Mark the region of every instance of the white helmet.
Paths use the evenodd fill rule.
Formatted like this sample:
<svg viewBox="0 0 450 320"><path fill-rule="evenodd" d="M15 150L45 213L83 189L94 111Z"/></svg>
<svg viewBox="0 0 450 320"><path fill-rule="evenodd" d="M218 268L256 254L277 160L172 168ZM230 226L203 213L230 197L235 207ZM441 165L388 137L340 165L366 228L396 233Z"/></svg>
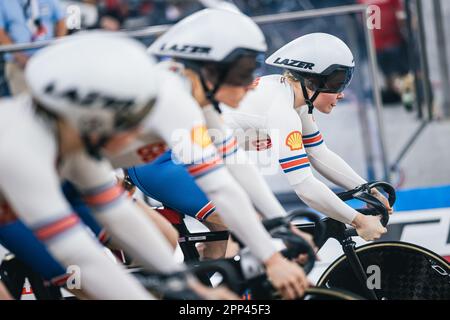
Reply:
<svg viewBox="0 0 450 320"><path fill-rule="evenodd" d="M69 37L36 53L30 60L26 69L26 80L32 95L41 107L60 117L65 119L79 131L81 137L85 140L90 134L95 133L105 142L110 136L119 131L126 130L137 126L153 107L157 91L157 83L154 69L155 61L149 57L144 46L138 42L121 35L104 32L89 32ZM102 145L97 145L93 147L99 149Z"/></svg>
<svg viewBox="0 0 450 320"><path fill-rule="evenodd" d="M267 49L267 45L263 34L259 27L246 15L228 10L214 9L203 9L183 19L177 23L155 41L149 48L149 53L160 56L168 56L176 58L205 61L223 62L232 61L231 59L236 58L231 55L238 50L247 50L259 53L264 53Z"/></svg>
<svg viewBox="0 0 450 320"><path fill-rule="evenodd" d="M338 93L343 91L351 81L355 65L353 54L347 45L340 39L332 35L324 33L312 33L300 37L288 43L274 53L265 60L267 64L287 69L294 77L300 81L305 98L311 113L313 108L313 103L320 92L329 93ZM316 93L310 99L307 93L306 87Z"/></svg>
<svg viewBox="0 0 450 320"><path fill-rule="evenodd" d="M218 9L204 9L193 14L180 21L154 42L149 48L149 53L164 57L172 57L183 62L187 66L198 73L207 97L219 112L218 103L213 97L221 85L226 84L237 86L249 86L254 78L253 74L260 64L258 60L268 48L263 34L259 27L248 17L242 13ZM206 79L213 84L213 88L209 90L206 84ZM214 75L208 79L208 75Z"/></svg>

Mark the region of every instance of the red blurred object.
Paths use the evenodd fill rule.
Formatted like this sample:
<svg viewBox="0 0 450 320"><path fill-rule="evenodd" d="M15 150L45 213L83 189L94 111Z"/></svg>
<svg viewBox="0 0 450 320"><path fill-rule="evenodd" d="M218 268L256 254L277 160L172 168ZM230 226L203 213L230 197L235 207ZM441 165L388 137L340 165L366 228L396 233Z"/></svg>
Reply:
<svg viewBox="0 0 450 320"><path fill-rule="evenodd" d="M377 5L380 9L380 20L381 29L373 29L373 32L376 50L379 51L390 48L398 46L402 44L403 39L399 22L396 13L403 10L403 6L401 0L358 0L358 3L362 4L373 5Z"/></svg>
<svg viewBox="0 0 450 320"><path fill-rule="evenodd" d="M165 208L157 208L155 210L166 218L170 223L175 225L183 223L182 222L183 218L181 214L171 209Z"/></svg>

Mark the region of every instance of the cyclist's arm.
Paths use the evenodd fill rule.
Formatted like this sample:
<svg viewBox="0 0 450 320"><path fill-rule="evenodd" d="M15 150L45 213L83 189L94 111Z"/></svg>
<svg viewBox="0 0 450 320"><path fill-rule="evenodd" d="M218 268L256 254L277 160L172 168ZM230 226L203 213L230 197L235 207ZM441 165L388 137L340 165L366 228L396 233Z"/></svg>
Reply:
<svg viewBox="0 0 450 320"><path fill-rule="evenodd" d="M250 200L242 188L225 168L222 167L195 180L200 187L207 195L210 200L215 204L218 213L232 232L253 252L257 258L264 262L268 260L277 250L272 242L269 234L264 228L259 220Z"/></svg>
<svg viewBox="0 0 450 320"><path fill-rule="evenodd" d="M299 117L293 108L279 108L269 116L269 126L272 143L276 149L278 144L280 166L287 177L289 182L298 196L310 207L323 213L330 217L345 223L351 224L357 214L357 212L342 201L323 183L316 179L313 175L310 166L309 160L304 148L301 138L302 130L302 124Z"/></svg>
<svg viewBox="0 0 450 320"><path fill-rule="evenodd" d="M269 235L260 222L249 198L243 189L224 166L221 158L217 153L211 142L203 148L201 148L207 157L196 159L191 163L185 165L190 174L195 178L198 185L215 206L217 211L227 226L263 263L277 251ZM199 145L194 142L187 150L199 150ZM182 152L176 146L173 149L174 154L187 154Z"/></svg>
<svg viewBox="0 0 450 320"><path fill-rule="evenodd" d="M286 212L277 199L255 165L251 161L242 149L238 148L236 152L236 159L240 159L238 164L228 163L225 158L225 164L232 175L248 194L251 200L260 213L267 219L286 216Z"/></svg>
<svg viewBox="0 0 450 320"><path fill-rule="evenodd" d="M247 193L253 203L261 214L266 218L273 218L287 215L283 208L270 189L267 183L262 176L255 165L251 161L243 150L238 147L237 139L234 136L232 130L227 128L220 116L210 105L203 109L207 124L217 149L219 153L222 157L227 168L231 174Z"/></svg>
<svg viewBox="0 0 450 320"><path fill-rule="evenodd" d="M303 143L311 163L316 170L323 176L337 185L345 189L352 189L359 185L366 183L366 181L361 177L339 156L328 148L326 145L314 119L313 115L309 114L306 112L299 112L301 118L303 131Z"/></svg>
<svg viewBox="0 0 450 320"><path fill-rule="evenodd" d="M70 180L82 191L86 202L94 211L99 222L105 226L115 242L146 268L153 269L162 272L173 272L183 269L182 265L178 264L173 257L170 245L148 216L127 196L124 191L117 183L111 165L106 161L97 161L91 158L85 152L80 152L72 157L71 161L64 168L65 175Z"/></svg>

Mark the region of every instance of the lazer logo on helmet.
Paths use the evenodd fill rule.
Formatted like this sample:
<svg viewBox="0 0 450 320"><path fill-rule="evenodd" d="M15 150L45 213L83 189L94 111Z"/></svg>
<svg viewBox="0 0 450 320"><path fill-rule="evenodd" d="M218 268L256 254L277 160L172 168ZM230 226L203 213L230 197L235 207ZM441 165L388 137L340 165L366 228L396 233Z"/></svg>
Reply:
<svg viewBox="0 0 450 320"><path fill-rule="evenodd" d="M308 62L307 62L291 59L284 59L279 57L273 62L276 64L289 66L306 69L312 70L312 67L316 64Z"/></svg>
<svg viewBox="0 0 450 320"><path fill-rule="evenodd" d="M211 47L206 47L190 45L181 45L175 44L169 47L166 47L166 44L162 44L161 51L174 51L179 53L200 54L209 54L211 50Z"/></svg>
<svg viewBox="0 0 450 320"><path fill-rule="evenodd" d="M93 91L86 94L80 94L76 88L61 89L63 90L59 91L55 88L55 83L51 83L46 86L44 90L46 94L52 95L56 97L68 100L72 103L82 106L86 107L95 104L100 104L104 108L110 108L114 109L119 110L126 108L135 104L135 99L121 99L98 92Z"/></svg>

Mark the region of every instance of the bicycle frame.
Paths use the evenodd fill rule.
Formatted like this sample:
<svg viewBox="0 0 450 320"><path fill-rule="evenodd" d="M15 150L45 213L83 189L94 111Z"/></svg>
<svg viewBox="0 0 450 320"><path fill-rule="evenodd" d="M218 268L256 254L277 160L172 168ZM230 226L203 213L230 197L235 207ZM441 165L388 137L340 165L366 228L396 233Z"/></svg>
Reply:
<svg viewBox="0 0 450 320"><path fill-rule="evenodd" d="M186 262L199 262L199 254L196 248L195 244L197 243L213 241L221 241L228 240L230 233L227 231L201 232L195 233L191 233L187 227L183 219L183 215L175 211L165 208L164 210L156 209L156 211L166 218L177 230L180 236L178 242L183 253ZM174 219L174 214L176 216Z"/></svg>
<svg viewBox="0 0 450 320"><path fill-rule="evenodd" d="M17 300L21 298L26 277L33 289L34 296L39 300L59 300L63 298L59 287L51 285L46 285L44 279L21 261L12 255L10 255L5 257L0 265L0 277L12 295Z"/></svg>
<svg viewBox="0 0 450 320"><path fill-rule="evenodd" d="M366 291L368 295L371 299L378 300L376 293L373 289L369 289L366 284L367 284L367 276L360 260L355 250L356 243L353 241L352 237L344 235L346 229L345 224L329 218L324 218L325 222L327 226L326 231L326 235L325 239L333 238L337 240L341 245L344 253L347 258L352 270L354 273L364 291Z"/></svg>
<svg viewBox="0 0 450 320"><path fill-rule="evenodd" d="M355 249L356 244L351 237L346 237L344 232L346 228L344 224L332 219L326 218L323 220L327 227L326 235L324 238L323 243L317 244L319 248L330 238L334 238L339 241L355 275L359 281L362 287L373 300L379 300L374 290L367 287L367 276L362 265L360 260L357 255ZM193 263L200 261L198 252L195 245L196 243L214 241L220 241L227 240L230 234L228 231L201 232L197 233L191 233L188 229L183 219L178 219L174 220L172 216L174 212L170 212L170 218L169 220L178 231L180 235L179 244L184 256L185 261ZM315 223L307 223L305 224L297 225L298 229L306 233L314 234L315 230ZM202 282L206 284L210 283L209 278L203 276ZM159 211L164 217L166 211Z"/></svg>

